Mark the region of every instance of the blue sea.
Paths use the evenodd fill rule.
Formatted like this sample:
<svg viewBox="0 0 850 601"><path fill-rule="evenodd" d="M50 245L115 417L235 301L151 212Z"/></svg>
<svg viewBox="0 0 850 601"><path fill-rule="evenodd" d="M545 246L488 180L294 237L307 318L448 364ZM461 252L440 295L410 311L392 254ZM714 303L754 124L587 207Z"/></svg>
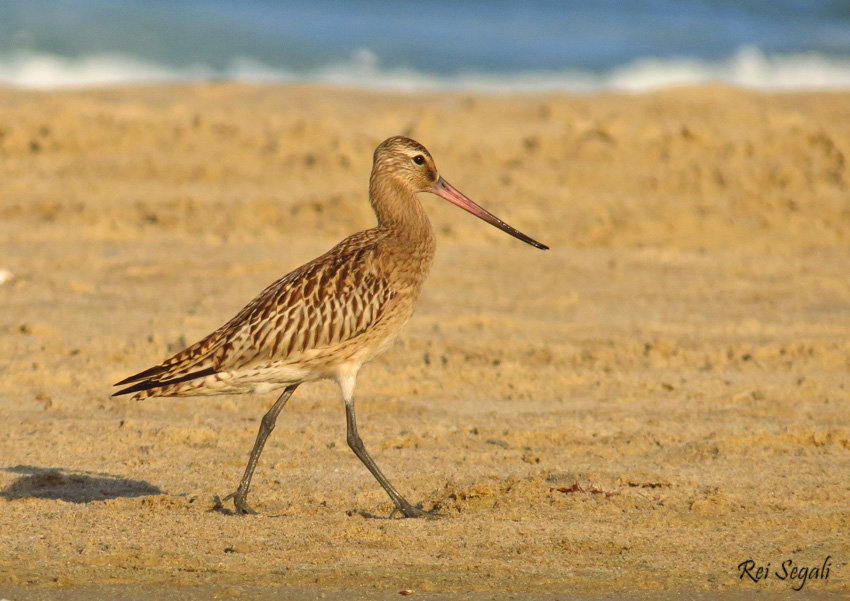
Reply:
<svg viewBox="0 0 850 601"><path fill-rule="evenodd" d="M542 91L645 90L715 81L763 89L850 89L850 0L596 0L592 1L428 0L315 0L0 0L0 85L30 88L79 87L167 81L220 80L313 82L347 86L406 89L463 89L493 91Z"/></svg>

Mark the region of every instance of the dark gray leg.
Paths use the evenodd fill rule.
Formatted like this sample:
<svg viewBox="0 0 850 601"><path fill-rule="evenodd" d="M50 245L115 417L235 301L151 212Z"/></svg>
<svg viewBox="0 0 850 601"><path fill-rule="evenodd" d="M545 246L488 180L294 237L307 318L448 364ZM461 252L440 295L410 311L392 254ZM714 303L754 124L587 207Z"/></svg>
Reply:
<svg viewBox="0 0 850 601"><path fill-rule="evenodd" d="M233 499L237 514L257 514L246 502L252 476L267 439L275 426L277 417L299 384L294 384L285 388L282 394L262 419L258 434L247 465L237 491L225 497L224 501Z"/></svg>
<svg viewBox="0 0 850 601"><path fill-rule="evenodd" d="M406 517L410 518L428 516L435 518L436 514L430 513L412 505L405 499L399 493L383 474L367 451L358 433L357 429L353 398L346 399L347 433L347 441L348 445L381 485L390 497L396 506L396 510L400 512Z"/></svg>

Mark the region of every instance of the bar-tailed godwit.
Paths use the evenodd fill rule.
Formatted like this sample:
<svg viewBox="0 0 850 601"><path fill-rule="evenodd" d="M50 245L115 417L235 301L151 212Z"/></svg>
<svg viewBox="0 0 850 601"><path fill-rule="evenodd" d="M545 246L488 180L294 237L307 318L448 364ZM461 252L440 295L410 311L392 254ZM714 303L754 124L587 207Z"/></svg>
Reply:
<svg viewBox="0 0 850 601"><path fill-rule="evenodd" d="M430 514L408 502L386 478L367 451L357 431L354 400L355 381L360 367L388 348L411 315L435 253L434 233L417 195L422 192L434 193L516 238L542 250L548 248L500 220L452 187L439 175L429 151L419 143L406 137L390 137L376 148L370 182L370 200L379 225L349 237L323 255L298 268L268 287L228 322L213 333L160 364L117 383L116 387L133 384L114 395L134 394L133 399L264 392L282 388L282 394L263 418L239 488L224 500L233 499L237 514L255 513L247 503L248 488L260 454L281 410L300 384L321 379L334 379L340 387L346 408L348 445L384 488L403 517L418 517Z"/></svg>

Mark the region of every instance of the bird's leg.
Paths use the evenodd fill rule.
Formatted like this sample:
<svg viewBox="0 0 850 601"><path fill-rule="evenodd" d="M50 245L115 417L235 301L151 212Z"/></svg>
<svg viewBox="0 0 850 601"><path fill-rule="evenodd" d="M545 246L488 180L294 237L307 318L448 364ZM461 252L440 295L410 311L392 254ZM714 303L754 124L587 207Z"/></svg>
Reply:
<svg viewBox="0 0 850 601"><path fill-rule="evenodd" d="M404 498L400 494L381 471L367 451L358 433L357 428L353 397L345 399L347 422L347 441L348 445L381 485L397 507L393 512L398 511L408 518L431 516L435 515L412 505Z"/></svg>
<svg viewBox="0 0 850 601"><path fill-rule="evenodd" d="M224 501L233 499L237 514L257 514L246 502L249 488L253 473L268 437L275 427L277 417L299 384L295 384L287 387L262 419L260 427L244 473L237 490L224 498Z"/></svg>

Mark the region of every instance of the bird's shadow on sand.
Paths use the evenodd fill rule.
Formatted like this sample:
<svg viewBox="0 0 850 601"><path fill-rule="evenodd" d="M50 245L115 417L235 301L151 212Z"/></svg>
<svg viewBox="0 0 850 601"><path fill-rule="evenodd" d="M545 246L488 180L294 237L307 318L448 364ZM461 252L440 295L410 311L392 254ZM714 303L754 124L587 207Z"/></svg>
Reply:
<svg viewBox="0 0 850 601"><path fill-rule="evenodd" d="M352 508L346 511L347 516L359 515L365 519L374 520L400 520L407 519L398 511L393 511L387 515L377 515L365 510ZM419 516L424 519L433 520L444 518L444 514L440 513L436 507L430 511L426 511L424 515ZM421 509L418 505L417 507Z"/></svg>
<svg viewBox="0 0 850 601"><path fill-rule="evenodd" d="M160 489L144 481L126 479L108 474L58 468L44 468L32 466L19 465L12 467L0 468L2 471L23 475L0 492L0 497L9 500L25 498L36 498L60 500L75 503L86 503L124 497L136 497L164 494Z"/></svg>

